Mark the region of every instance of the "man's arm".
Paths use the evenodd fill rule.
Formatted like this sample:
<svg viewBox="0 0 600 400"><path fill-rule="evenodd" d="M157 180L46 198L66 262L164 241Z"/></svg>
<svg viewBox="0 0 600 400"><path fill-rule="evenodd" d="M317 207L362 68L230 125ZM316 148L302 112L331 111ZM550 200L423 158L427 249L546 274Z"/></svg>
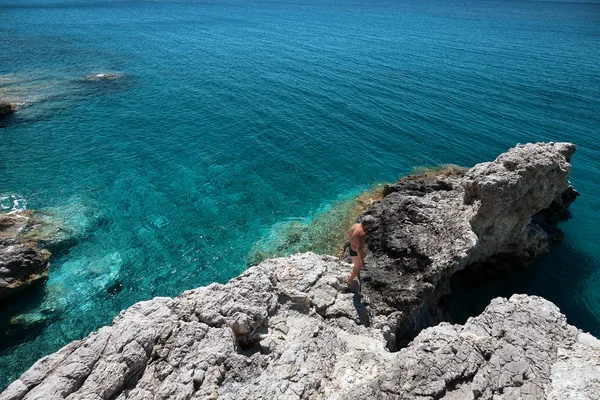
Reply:
<svg viewBox="0 0 600 400"><path fill-rule="evenodd" d="M363 268L365 267L365 263L364 260L366 256L366 254L363 248L360 248L357 252L360 258L361 262L361 268Z"/></svg>

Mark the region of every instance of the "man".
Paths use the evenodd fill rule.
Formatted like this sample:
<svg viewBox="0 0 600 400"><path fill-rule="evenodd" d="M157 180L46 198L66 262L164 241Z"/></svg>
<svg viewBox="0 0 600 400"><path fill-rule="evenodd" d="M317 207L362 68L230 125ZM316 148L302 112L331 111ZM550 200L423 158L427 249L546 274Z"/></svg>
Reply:
<svg viewBox="0 0 600 400"><path fill-rule="evenodd" d="M364 267L364 263L365 253L364 249L365 243L365 231L369 228L373 226L375 222L375 218L369 215L367 215L362 218L361 222L353 225L348 232L348 236L350 244L349 247L349 253L353 260L354 266L352 271L347 281L348 286L354 287L354 280L358 277L360 272Z"/></svg>

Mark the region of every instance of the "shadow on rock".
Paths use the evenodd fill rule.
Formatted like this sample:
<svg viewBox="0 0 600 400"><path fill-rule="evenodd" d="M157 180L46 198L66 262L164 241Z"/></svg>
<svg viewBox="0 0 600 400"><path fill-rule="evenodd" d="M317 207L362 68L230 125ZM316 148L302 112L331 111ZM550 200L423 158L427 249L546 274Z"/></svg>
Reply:
<svg viewBox="0 0 600 400"><path fill-rule="evenodd" d="M361 302L361 297L360 293L355 293L353 297L353 304L356 310L359 322L359 324L369 328L371 325L370 317L368 308L365 304Z"/></svg>
<svg viewBox="0 0 600 400"><path fill-rule="evenodd" d="M600 332L597 328L600 324L600 316L595 314L592 309L585 306L591 302L582 300L588 293L583 289L594 272L592 262L589 257L566 244L557 244L553 250L552 256L544 257L530 265L519 268L490 268L490 265L480 264L472 266L455 274L450 281L451 293L440 299L440 307L448 312L450 322L463 324L470 317L480 314L489 304L492 299L498 297L509 297L516 293L541 296L553 302L567 315L570 323L599 337ZM571 265L567 276L560 276L568 273L564 269L564 265Z"/></svg>

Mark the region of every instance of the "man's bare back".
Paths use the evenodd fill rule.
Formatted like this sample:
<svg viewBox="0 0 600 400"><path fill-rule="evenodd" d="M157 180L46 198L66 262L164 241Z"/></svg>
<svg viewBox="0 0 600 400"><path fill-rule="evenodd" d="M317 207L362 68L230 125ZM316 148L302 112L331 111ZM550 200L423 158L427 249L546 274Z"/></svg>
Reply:
<svg viewBox="0 0 600 400"><path fill-rule="evenodd" d="M366 236L362 224L360 223L356 223L350 228L348 232L348 236L350 243L351 250L354 252L358 252L358 250L364 247L365 240Z"/></svg>

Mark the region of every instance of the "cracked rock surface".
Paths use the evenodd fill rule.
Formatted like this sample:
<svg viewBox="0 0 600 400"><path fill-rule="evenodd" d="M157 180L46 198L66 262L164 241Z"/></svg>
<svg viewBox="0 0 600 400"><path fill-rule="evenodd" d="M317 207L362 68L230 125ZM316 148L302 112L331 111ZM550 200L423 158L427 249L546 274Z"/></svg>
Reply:
<svg viewBox="0 0 600 400"><path fill-rule="evenodd" d="M305 253L286 258L267 260L224 285L214 284L187 292L175 299L161 298L139 303L120 314L113 323L39 361L0 396L1 400L26 399L281 399L538 399L598 398L600 394L600 341L567 324L565 318L553 304L539 297L515 295L510 299L495 299L481 315L471 319L463 326L445 323L423 330L408 347L393 353L388 351L381 331L369 326L370 310L360 300L358 294L343 292L338 282L347 275L350 265L333 257ZM574 380L573 370L580 371Z"/></svg>
<svg viewBox="0 0 600 400"><path fill-rule="evenodd" d="M444 316L436 301L448 290L448 280L454 272L468 267L495 268L500 264L523 263L546 251L556 232L549 225L577 195L567 181L573 144L554 143L517 146L491 163L480 164L467 171L409 178L387 187L384 199L369 210L379 221L368 234L368 255L361 293L348 292L343 284L352 266L334 257L307 253L264 261L224 285L215 284L185 292L177 298L159 298L139 303L120 313L111 325L77 341L38 361L0 395L0 400L43 399L123 400L128 399L490 399L600 399L600 340L569 325L556 306L540 297L520 295L495 299L481 315L469 319L463 326L440 322ZM402 344L402 336L420 331L413 340Z"/></svg>
<svg viewBox="0 0 600 400"><path fill-rule="evenodd" d="M423 328L434 325L445 319L444 311L438 307L438 300L450 291L449 280L454 273L465 268L495 269L524 264L549 251L551 242L561 239L561 231L551 224L569 214L567 208L578 194L569 184L570 160L576 147L569 143L536 143L516 146L493 161L479 164L468 170L449 170L441 173L402 178L396 184L385 186L383 199L366 212L375 217L378 222L367 234L367 268L363 275L363 293L373 311L373 324L385 333L389 348L393 350L403 346Z"/></svg>
<svg viewBox="0 0 600 400"><path fill-rule="evenodd" d="M29 215L0 213L0 302L28 288L45 281L48 275L50 252L41 248L33 241L25 240L20 236L31 220Z"/></svg>

